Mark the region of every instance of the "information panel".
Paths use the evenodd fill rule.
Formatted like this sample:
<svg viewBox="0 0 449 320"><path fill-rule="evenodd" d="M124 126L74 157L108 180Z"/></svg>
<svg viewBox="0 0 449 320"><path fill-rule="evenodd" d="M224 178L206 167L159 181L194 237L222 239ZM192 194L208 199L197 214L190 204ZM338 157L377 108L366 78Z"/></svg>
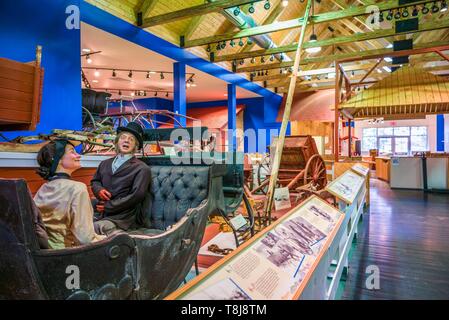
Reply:
<svg viewBox="0 0 449 320"><path fill-rule="evenodd" d="M347 171L333 181L328 184L325 189L332 194L337 197L349 204L353 203L358 193L362 186L365 182L365 178L351 170L347 170Z"/></svg>
<svg viewBox="0 0 449 320"><path fill-rule="evenodd" d="M351 169L357 173L365 177L368 176L369 172L369 168L361 164L355 164Z"/></svg>
<svg viewBox="0 0 449 320"><path fill-rule="evenodd" d="M304 288L316 265L334 237L343 219L343 214L338 210L314 195L292 210L265 230L250 240L210 269L168 297L168 299L213 300L236 300L297 299Z"/></svg>

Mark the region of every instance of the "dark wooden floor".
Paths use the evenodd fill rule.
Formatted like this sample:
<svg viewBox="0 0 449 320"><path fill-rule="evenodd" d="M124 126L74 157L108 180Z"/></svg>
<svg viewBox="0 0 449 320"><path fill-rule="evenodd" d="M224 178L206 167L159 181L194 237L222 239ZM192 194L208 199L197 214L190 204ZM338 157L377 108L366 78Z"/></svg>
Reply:
<svg viewBox="0 0 449 320"><path fill-rule="evenodd" d="M370 212L364 215L364 219L359 228L359 233L356 247L350 259L350 271L343 294L341 299L449 299L449 194L425 194L421 191L399 190L391 190L387 184L381 181L372 179L371 186L371 201ZM368 275L364 272L369 265L376 265L380 270L380 290L366 290L365 282Z"/></svg>

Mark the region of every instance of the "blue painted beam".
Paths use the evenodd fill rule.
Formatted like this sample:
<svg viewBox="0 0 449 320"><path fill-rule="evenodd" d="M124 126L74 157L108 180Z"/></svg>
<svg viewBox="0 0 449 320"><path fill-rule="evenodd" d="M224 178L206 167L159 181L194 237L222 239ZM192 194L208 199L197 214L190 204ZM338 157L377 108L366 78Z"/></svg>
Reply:
<svg viewBox="0 0 449 320"><path fill-rule="evenodd" d="M236 86L233 84L228 84L227 87L228 95L228 99L227 103L228 107L228 144L229 148L228 151L233 151L237 150L236 131L236 120L237 112L236 105L237 107L236 98Z"/></svg>
<svg viewBox="0 0 449 320"><path fill-rule="evenodd" d="M177 62L173 64L174 72L174 112L182 115L186 116L186 83L185 85L186 77L186 67L184 63ZM178 117L182 127L186 127L186 117Z"/></svg>
<svg viewBox="0 0 449 320"><path fill-rule="evenodd" d="M122 38L167 57L209 74L229 83L236 85L247 90L255 93L269 100L280 104L282 97L238 75L204 59L200 58L188 51L158 37L134 25L123 20L84 1L81 1L81 20L86 23Z"/></svg>
<svg viewBox="0 0 449 320"><path fill-rule="evenodd" d="M436 151L440 151L444 152L445 151L444 140L444 115L437 115L436 121L437 135Z"/></svg>

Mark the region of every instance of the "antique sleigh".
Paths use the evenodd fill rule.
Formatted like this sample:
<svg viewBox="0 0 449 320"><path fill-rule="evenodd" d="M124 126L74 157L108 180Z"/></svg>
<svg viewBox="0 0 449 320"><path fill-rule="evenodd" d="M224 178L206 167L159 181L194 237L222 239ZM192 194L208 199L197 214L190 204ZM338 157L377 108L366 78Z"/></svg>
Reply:
<svg viewBox="0 0 449 320"><path fill-rule="evenodd" d="M35 216L36 208L24 180L10 180L0 179L0 291L0 299L161 299L178 287L189 272L197 256L209 214L224 209L222 190L222 177L227 169L221 164L205 164L207 163L174 165L168 157L149 157L142 159L151 166L152 178L151 193L153 197L152 203L148 205L146 228L126 233L121 233L96 243L59 250L40 249L35 231ZM71 278L73 270L78 270L79 285Z"/></svg>

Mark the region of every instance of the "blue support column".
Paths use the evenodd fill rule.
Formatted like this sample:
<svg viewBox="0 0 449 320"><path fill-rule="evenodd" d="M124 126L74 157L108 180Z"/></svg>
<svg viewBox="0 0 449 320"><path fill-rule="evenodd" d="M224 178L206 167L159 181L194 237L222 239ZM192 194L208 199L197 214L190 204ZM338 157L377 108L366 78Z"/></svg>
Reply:
<svg viewBox="0 0 449 320"><path fill-rule="evenodd" d="M174 112L186 116L186 83L185 85L186 75L185 64L178 62L174 64ZM182 117L177 117L183 127L187 126L186 125L186 118ZM175 127L177 126L175 123Z"/></svg>
<svg viewBox="0 0 449 320"><path fill-rule="evenodd" d="M228 84L227 91L228 89L228 144L229 146L228 151L233 151L237 150L236 131L236 86L233 84Z"/></svg>
<svg viewBox="0 0 449 320"><path fill-rule="evenodd" d="M444 115L437 115L437 121L436 126L437 130L437 135L436 140L437 138L436 147L436 151L440 151L444 152L445 151L444 134Z"/></svg>

